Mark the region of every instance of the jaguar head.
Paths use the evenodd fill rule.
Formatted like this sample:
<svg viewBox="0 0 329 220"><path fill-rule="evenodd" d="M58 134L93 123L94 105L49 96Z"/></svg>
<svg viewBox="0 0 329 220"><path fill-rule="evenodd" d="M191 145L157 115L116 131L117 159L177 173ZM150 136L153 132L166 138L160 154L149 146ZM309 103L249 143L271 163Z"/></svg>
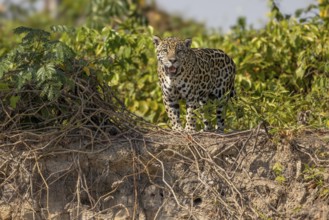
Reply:
<svg viewBox="0 0 329 220"><path fill-rule="evenodd" d="M177 38L173 37L166 38L162 40L158 36L154 36L153 38L153 42L156 48L157 56L157 58L161 65L163 65L165 69L166 74L171 75L175 75L179 72L180 66L184 57L188 51L190 49L192 40L191 39L181 40Z"/></svg>

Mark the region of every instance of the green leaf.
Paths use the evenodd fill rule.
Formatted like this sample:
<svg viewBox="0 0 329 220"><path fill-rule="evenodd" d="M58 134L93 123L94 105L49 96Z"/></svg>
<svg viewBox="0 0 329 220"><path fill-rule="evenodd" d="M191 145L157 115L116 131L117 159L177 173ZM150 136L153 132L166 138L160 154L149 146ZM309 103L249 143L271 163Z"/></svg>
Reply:
<svg viewBox="0 0 329 220"><path fill-rule="evenodd" d="M272 170L274 171L276 175L281 175L284 169L283 165L279 162L276 162L273 166Z"/></svg>
<svg viewBox="0 0 329 220"><path fill-rule="evenodd" d="M299 66L296 71L296 73L295 73L297 78L300 79L304 77L305 70L304 70L303 66Z"/></svg>
<svg viewBox="0 0 329 220"><path fill-rule="evenodd" d="M11 62L5 59L3 60L1 60L0 65L0 78L2 78L4 74L5 73L9 70Z"/></svg>
<svg viewBox="0 0 329 220"><path fill-rule="evenodd" d="M20 96L11 96L10 99L10 105L14 110L16 108L17 104L17 103L20 99Z"/></svg>
<svg viewBox="0 0 329 220"><path fill-rule="evenodd" d="M0 91L3 90L8 90L9 88L8 83L4 83L0 82Z"/></svg>
<svg viewBox="0 0 329 220"><path fill-rule="evenodd" d="M37 79L41 84L44 83L45 80L49 80L52 79L56 72L55 68L53 63L49 63L45 65L40 68L39 69L36 74Z"/></svg>
<svg viewBox="0 0 329 220"><path fill-rule="evenodd" d="M66 26L67 25L54 25L50 28L53 32L64 33L73 33L75 32L75 28Z"/></svg>
<svg viewBox="0 0 329 220"><path fill-rule="evenodd" d="M277 176L275 179L275 181L279 182L277 183L283 184L286 180L287 179L283 176Z"/></svg>
<svg viewBox="0 0 329 220"><path fill-rule="evenodd" d="M14 29L14 34L17 34L28 33L32 31L33 31L33 29L28 27L21 26Z"/></svg>
<svg viewBox="0 0 329 220"><path fill-rule="evenodd" d="M55 54L57 59L62 63L70 59L73 59L75 55L74 51L71 48L65 44L61 42L58 42L56 47L55 48Z"/></svg>
<svg viewBox="0 0 329 220"><path fill-rule="evenodd" d="M39 29L31 28L22 26L14 29L14 34L18 34L16 35L22 34L26 34L22 41L23 43L27 44L31 43L36 39L40 41L45 42L49 40L50 34L49 32Z"/></svg>

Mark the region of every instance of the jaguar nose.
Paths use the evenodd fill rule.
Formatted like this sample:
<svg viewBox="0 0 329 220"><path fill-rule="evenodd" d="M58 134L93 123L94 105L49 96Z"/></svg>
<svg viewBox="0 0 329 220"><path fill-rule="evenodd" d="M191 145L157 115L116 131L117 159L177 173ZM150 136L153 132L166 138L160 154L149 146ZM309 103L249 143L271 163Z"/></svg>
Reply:
<svg viewBox="0 0 329 220"><path fill-rule="evenodd" d="M172 63L174 63L178 60L175 58L169 58L169 61Z"/></svg>

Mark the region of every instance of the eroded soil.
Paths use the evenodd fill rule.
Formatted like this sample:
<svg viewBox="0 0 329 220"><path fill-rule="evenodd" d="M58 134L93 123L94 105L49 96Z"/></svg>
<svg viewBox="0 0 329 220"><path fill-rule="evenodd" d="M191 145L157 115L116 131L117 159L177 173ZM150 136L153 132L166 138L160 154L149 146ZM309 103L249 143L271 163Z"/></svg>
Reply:
<svg viewBox="0 0 329 220"><path fill-rule="evenodd" d="M329 219L329 130L282 131L274 135L269 134L260 126L254 130L223 135L211 133L202 133L190 135L157 130L145 132L130 131L123 133L100 132L77 129L64 133L60 131L8 132L0 135L0 219Z"/></svg>

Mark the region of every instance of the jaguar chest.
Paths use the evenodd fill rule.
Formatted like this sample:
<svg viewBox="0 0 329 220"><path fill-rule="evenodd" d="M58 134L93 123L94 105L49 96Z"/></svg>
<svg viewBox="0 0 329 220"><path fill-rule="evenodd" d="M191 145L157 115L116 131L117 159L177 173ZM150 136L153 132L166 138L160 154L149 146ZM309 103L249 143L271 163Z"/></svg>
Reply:
<svg viewBox="0 0 329 220"><path fill-rule="evenodd" d="M160 78L160 82L162 90L165 96L177 99L190 99L197 96L202 95L206 95L208 89L209 91L209 86L212 84L210 78L209 74L201 74L198 70L194 68L194 69L188 72L181 73L179 76L171 77L165 74L161 74Z"/></svg>

